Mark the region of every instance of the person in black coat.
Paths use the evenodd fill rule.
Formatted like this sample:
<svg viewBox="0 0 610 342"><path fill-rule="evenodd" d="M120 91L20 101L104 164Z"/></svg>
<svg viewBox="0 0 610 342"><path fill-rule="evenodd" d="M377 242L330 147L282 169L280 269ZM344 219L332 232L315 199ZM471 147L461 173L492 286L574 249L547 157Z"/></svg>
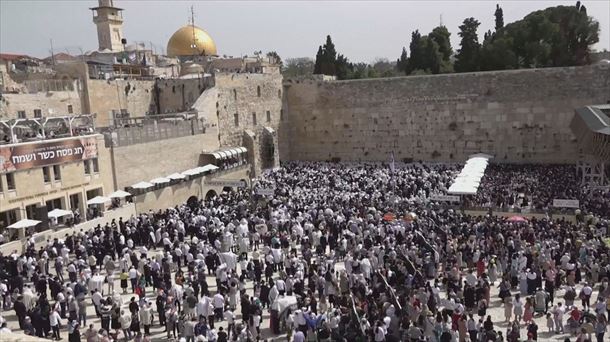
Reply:
<svg viewBox="0 0 610 342"><path fill-rule="evenodd" d="M165 304L167 299L166 298L165 294L162 292L160 292L156 299L156 306L159 317L159 322L161 326L165 326L166 319L165 318Z"/></svg>
<svg viewBox="0 0 610 342"><path fill-rule="evenodd" d="M18 297L14 304L14 309L18 318L19 326L22 331L24 327L25 318L27 314L27 310L25 305L23 302L23 296L18 296Z"/></svg>

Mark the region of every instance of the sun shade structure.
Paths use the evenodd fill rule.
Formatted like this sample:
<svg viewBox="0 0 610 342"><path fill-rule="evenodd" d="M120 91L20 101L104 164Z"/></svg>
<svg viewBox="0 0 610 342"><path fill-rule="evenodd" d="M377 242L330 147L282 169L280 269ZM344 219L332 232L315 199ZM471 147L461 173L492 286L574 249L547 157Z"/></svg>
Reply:
<svg viewBox="0 0 610 342"><path fill-rule="evenodd" d="M171 180L178 180L187 178L185 176L185 175L177 173L174 173L167 176L165 177Z"/></svg>
<svg viewBox="0 0 610 342"><path fill-rule="evenodd" d="M70 211L62 209L55 209L49 212L48 212L47 216L50 218L57 218L65 216L70 216L74 214Z"/></svg>
<svg viewBox="0 0 610 342"><path fill-rule="evenodd" d="M448 190L448 194L459 195L473 195L477 193L480 182L483 176L489 160L492 156L481 154L476 154L470 156L462 170Z"/></svg>
<svg viewBox="0 0 610 342"><path fill-rule="evenodd" d="M101 196L97 196L87 201L87 205L103 204L111 201L111 199L106 197Z"/></svg>
<svg viewBox="0 0 610 342"><path fill-rule="evenodd" d="M140 182L131 186L132 188L137 189L146 189L154 186L154 184L147 182Z"/></svg>
<svg viewBox="0 0 610 342"><path fill-rule="evenodd" d="M168 178L163 177L159 177L151 180L150 183L157 184L169 183L171 180Z"/></svg>
<svg viewBox="0 0 610 342"><path fill-rule="evenodd" d="M30 227L35 226L40 223L41 223L41 221L28 219L23 219L19 221L18 221L15 223L7 227L7 228L16 229L21 229Z"/></svg>
<svg viewBox="0 0 610 342"><path fill-rule="evenodd" d="M110 198L122 198L127 197L132 195L128 192L122 190L118 190L109 195Z"/></svg>

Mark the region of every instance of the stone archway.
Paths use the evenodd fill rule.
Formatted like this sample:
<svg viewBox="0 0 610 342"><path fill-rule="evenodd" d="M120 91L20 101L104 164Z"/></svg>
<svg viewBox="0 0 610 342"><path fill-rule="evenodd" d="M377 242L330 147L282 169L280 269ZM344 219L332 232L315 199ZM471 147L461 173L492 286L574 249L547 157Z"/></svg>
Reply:
<svg viewBox="0 0 610 342"><path fill-rule="evenodd" d="M198 206L199 202L197 196L190 196L187 200L187 206L191 207L189 208L194 208Z"/></svg>
<svg viewBox="0 0 610 342"><path fill-rule="evenodd" d="M217 196L217 192L214 190L210 190L206 193L205 198L205 200L208 201Z"/></svg>

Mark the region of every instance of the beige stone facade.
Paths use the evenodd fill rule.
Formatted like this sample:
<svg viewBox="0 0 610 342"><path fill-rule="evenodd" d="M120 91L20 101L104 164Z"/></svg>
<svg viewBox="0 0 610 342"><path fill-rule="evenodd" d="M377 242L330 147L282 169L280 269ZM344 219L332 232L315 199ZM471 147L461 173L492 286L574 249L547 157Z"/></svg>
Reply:
<svg viewBox="0 0 610 342"><path fill-rule="evenodd" d="M247 132L251 132L255 143L249 150L250 163L257 166L252 170L253 174L260 174L263 162L255 162L254 158L261 159L265 154L261 141L265 127L269 127L277 131L282 113L282 77L280 73L258 74L238 74L220 73L215 76L215 87L218 93L216 107L218 121L220 145L224 147L245 146ZM276 154L279 148L276 144L274 151Z"/></svg>
<svg viewBox="0 0 610 342"><path fill-rule="evenodd" d="M569 126L576 107L610 101L610 67L603 65L580 67L537 69L345 81L289 80L284 83L285 94L284 117L280 126L280 152L283 160L330 160L336 158L346 161L388 161L393 150L397 160L405 158L432 161L465 161L470 154L481 152L494 155L497 162L574 162L578 157L577 146Z"/></svg>
<svg viewBox="0 0 610 342"><path fill-rule="evenodd" d="M86 201L91 198L106 193L112 192L113 186L110 156L109 150L104 147L104 140L102 135L95 135L98 153L97 158L84 161L77 161L57 164L0 174L0 222L0 227L5 227L7 222L35 216L34 212L37 207L45 206L50 209L58 208L65 209L78 209L83 217L87 208ZM44 172L48 172L46 180ZM12 216L11 220L7 215Z"/></svg>
<svg viewBox="0 0 610 342"><path fill-rule="evenodd" d="M129 80L102 80L86 79L85 96L85 111L89 113L97 115L96 124L101 127L106 127L112 125L112 111L120 112L124 110L131 114L131 116L143 116L147 114L157 112L154 100L154 87L155 81Z"/></svg>

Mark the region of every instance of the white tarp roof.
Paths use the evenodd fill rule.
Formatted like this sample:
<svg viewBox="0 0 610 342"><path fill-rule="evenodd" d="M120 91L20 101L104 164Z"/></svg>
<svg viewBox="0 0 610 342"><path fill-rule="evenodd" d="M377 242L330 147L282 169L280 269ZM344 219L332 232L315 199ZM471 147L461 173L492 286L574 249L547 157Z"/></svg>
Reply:
<svg viewBox="0 0 610 342"><path fill-rule="evenodd" d="M26 228L34 226L40 223L41 223L41 221L28 219L23 219L19 221L18 221L15 223L7 227L7 228L18 229Z"/></svg>
<svg viewBox="0 0 610 342"><path fill-rule="evenodd" d="M47 214L49 218L57 218L65 216L70 216L74 214L70 211L62 209L57 208L55 209L54 209Z"/></svg>
<svg viewBox="0 0 610 342"><path fill-rule="evenodd" d="M199 167L191 169L190 169L183 172L181 173L184 175L190 176L197 175L203 172Z"/></svg>
<svg viewBox="0 0 610 342"><path fill-rule="evenodd" d="M131 186L132 188L137 189L146 189L154 186L154 184L147 182L140 182Z"/></svg>
<svg viewBox="0 0 610 342"><path fill-rule="evenodd" d="M110 198L122 198L127 197L132 195L128 192L121 190L117 190L109 195Z"/></svg>
<svg viewBox="0 0 610 342"><path fill-rule="evenodd" d="M168 178L163 177L159 177L151 180L150 183L157 184L169 183L171 180Z"/></svg>
<svg viewBox="0 0 610 342"><path fill-rule="evenodd" d="M481 154L476 154L470 156L462 170L446 193L456 195L473 195L477 193L479 185L489 161L492 156Z"/></svg>
<svg viewBox="0 0 610 342"><path fill-rule="evenodd" d="M173 180L183 179L187 178L182 174L178 173L174 173L167 176L165 177Z"/></svg>
<svg viewBox="0 0 610 342"><path fill-rule="evenodd" d="M87 205L99 204L103 204L111 201L110 198L105 197L101 196L97 196L87 201Z"/></svg>

